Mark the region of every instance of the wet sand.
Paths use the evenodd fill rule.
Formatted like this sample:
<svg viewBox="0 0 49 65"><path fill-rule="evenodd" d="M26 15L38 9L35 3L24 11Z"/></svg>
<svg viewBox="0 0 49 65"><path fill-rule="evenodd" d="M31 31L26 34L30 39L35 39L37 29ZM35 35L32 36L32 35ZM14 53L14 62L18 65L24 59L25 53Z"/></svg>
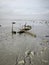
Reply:
<svg viewBox="0 0 49 65"><path fill-rule="evenodd" d="M11 34L11 26L6 26L0 27L0 65L15 65L16 63L16 58L18 55L18 61L21 60L22 57L22 61L24 56L25 58L25 52L28 50L35 51L36 53L32 58L31 60L33 64L34 65L49 65L49 37L45 37L45 35L49 35L49 26L48 26L44 24L39 23L38 25L33 23L33 21L31 24L29 23L32 27L32 29L28 32L30 32L37 35L37 37L34 37L28 34L24 33L20 35L17 33L14 35ZM15 25L16 28L14 30L18 31L20 27L21 26L17 23L16 27ZM23 23L21 22L20 22L21 24ZM27 63L25 64L27 65Z"/></svg>

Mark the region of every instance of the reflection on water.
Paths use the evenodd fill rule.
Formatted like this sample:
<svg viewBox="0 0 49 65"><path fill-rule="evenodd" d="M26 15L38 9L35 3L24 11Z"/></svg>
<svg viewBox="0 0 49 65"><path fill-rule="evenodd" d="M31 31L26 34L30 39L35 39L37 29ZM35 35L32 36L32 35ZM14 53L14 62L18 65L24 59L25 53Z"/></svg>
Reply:
<svg viewBox="0 0 49 65"><path fill-rule="evenodd" d="M20 35L17 33L14 35L11 34L11 26L0 27L0 65L15 65L16 63L16 57L18 57L18 64L20 65L21 63L24 64L24 57L26 62L25 65L28 65L29 64L29 60L28 60L30 56L31 60L31 65L49 65L49 37L45 37L45 35L49 35L49 27L47 25L43 24L40 25L39 23L38 25L33 23L34 22L29 23L31 22L26 22L32 26L32 28L29 32L36 34L38 36L36 38L32 36L25 33L24 33ZM21 22L16 23L16 26L13 27L15 27L14 30L18 31L20 28L21 27L23 26L19 25L19 23L23 25L24 25L24 23L20 21ZM29 49L31 52L31 54L27 57L25 57L25 51L26 53Z"/></svg>

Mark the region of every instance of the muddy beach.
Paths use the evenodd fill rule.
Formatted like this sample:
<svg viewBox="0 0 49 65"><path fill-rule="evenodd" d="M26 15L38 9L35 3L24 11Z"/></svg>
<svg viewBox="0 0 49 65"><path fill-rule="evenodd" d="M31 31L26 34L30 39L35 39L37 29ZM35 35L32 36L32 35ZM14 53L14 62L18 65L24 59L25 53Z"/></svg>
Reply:
<svg viewBox="0 0 49 65"><path fill-rule="evenodd" d="M47 25L46 26L44 22L44 24L38 23L38 24L31 22L31 25L30 22L26 22L32 26L32 29L28 31L37 35L36 37L31 36L29 32L29 34L27 33L28 34L24 33L20 35L17 33L14 35L11 34L11 26L4 26L0 27L0 65L29 65L27 64L32 65L49 65L49 37L44 37L47 35L49 35L49 29ZM20 20L15 27L14 25L14 30L17 31L18 31L20 27L19 23L21 23L23 26L23 24ZM25 58L25 62L24 60ZM29 56L26 56L27 55Z"/></svg>

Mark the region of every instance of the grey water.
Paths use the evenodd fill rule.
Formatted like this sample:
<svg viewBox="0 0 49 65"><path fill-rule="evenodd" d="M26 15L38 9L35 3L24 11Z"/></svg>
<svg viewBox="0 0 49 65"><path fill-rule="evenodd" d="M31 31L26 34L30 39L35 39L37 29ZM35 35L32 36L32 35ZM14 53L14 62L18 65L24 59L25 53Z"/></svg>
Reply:
<svg viewBox="0 0 49 65"><path fill-rule="evenodd" d="M49 37L44 37L47 35L49 35L49 23L47 24L44 23L46 22L41 21L41 23L38 21L39 22L35 21L36 22L30 21L16 21L16 24L14 24L14 29L16 32L20 30L26 22L28 24L26 25L31 25L32 27L32 29L28 32L34 33L32 34L36 34L36 37L34 37L30 35L25 33L21 34L21 35L17 33L14 35L13 33L13 36L11 32L12 26L11 22L13 21L6 23L6 22L1 24L3 25L0 27L0 65L15 65L16 61L16 56L20 57L19 58L19 59L24 56L25 56L25 52L28 50L35 51L36 53L36 54L32 59L32 61L33 65L49 65Z"/></svg>

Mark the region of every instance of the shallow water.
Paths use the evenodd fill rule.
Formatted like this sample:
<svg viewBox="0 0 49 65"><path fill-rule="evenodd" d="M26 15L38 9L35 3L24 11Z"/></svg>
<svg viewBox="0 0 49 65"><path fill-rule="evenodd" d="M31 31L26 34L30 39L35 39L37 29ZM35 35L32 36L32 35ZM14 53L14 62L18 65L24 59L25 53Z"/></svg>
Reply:
<svg viewBox="0 0 49 65"><path fill-rule="evenodd" d="M46 25L46 24L42 22L44 24L42 24L38 22L39 23L34 23L29 21L29 22L26 23L29 24L33 27L32 28L29 32L32 32L30 33L36 34L37 37L36 38L32 36L25 33L24 33L20 35L17 33L15 35L13 34L12 36L11 29L11 25L8 26L4 26L0 27L0 65L15 65L16 61L16 56L20 57L18 58L21 59L21 57L25 56L25 51L29 50L37 52L36 53L36 54L32 59L32 61L33 65L49 65L49 37L45 37L45 35L49 35L49 25ZM25 21L23 22L19 21L18 23L17 21L15 25L14 23L14 30L17 31L21 28L19 27L24 27L21 25L24 25Z"/></svg>

